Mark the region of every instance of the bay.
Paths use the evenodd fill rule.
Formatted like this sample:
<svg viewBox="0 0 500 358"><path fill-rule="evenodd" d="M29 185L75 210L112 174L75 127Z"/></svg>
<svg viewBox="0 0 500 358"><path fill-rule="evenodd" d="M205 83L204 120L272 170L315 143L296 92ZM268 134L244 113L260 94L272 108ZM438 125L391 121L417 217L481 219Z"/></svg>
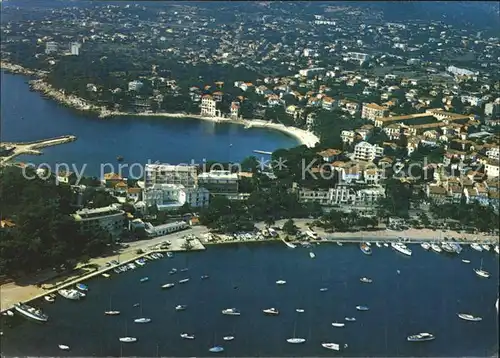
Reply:
<svg viewBox="0 0 500 358"><path fill-rule="evenodd" d="M243 126L225 123L215 123L193 119L158 118L132 117L100 119L93 115L81 114L42 97L39 93L30 91L27 83L28 77L1 72L1 115L2 141L30 141L65 135L74 135L78 137L75 142L53 147L44 148L41 156L25 155L17 157L18 161L27 162L36 164L47 163L53 168L56 163L66 163L70 167L82 168L86 164L85 176L100 176L101 166L107 163L118 168L117 156L122 156L124 160L122 164L124 176L139 176L138 166L157 161L170 164L191 163L203 164L203 160L225 162L238 162L251 154L260 158L261 154L254 154L253 150L273 151L280 148L289 148L299 144L296 139L279 132L260 128L245 129Z"/></svg>
<svg viewBox="0 0 500 358"><path fill-rule="evenodd" d="M105 279L98 278L88 281L89 291L86 300L75 302L58 297L56 303L34 302L51 316L48 323L41 324L18 317L2 321L2 350L6 356L60 356L58 344L68 344L71 348L64 356L157 356L180 356L209 356L208 349L218 343L225 348L224 356L331 356L331 352L321 347L321 342L334 342L348 345L341 356L402 357L425 357L492 356L496 351L498 335L497 312L494 305L498 294L498 256L491 252L478 253L466 247L459 256L427 252L417 245L409 245L413 251L413 257L404 256L388 248L373 248L373 256L363 255L356 244L335 245L326 243L313 248L317 258L311 260L306 249L287 249L282 242L209 246L206 251L177 254L172 258L149 262L146 266ZM406 336L421 332L432 332L437 340L421 343L408 343ZM483 317L481 323L466 322L457 317L458 312L466 312ZM150 324L140 325L132 323L141 313L133 304L142 302L142 315L153 319ZM120 345L118 338L125 335L125 321L128 327L128 334L139 338L137 343ZM302 345L290 345L285 341L292 336L295 323L297 336L308 340ZM162 284L176 281L189 276L190 282L165 290L159 289ZM476 276L472 269L479 267L482 258L484 270L491 272L489 280ZM221 315L221 309L234 307L242 311L239 317ZM344 328L331 327L331 322L342 321L346 317L357 317L357 322L347 322ZM112 296L112 309L121 311L121 316L104 316ZM264 316L262 309L276 307L281 313L277 316ZM184 331L196 336L196 340L182 340L179 336ZM363 284L358 281L363 275L373 279L373 284ZM367 305L371 310L361 313L354 308L358 305ZM179 304L187 305L187 311L176 312L174 307ZM233 342L223 342L222 337L228 335L236 336ZM169 275L168 271L175 266L179 271L176 275ZM286 285L275 285L277 279L287 280ZM144 276L150 277L147 283L138 282ZM461 263L462 257L471 260L471 264ZM199 278L204 274L211 276L206 281ZM300 307L306 311L301 314L294 311ZM327 292L319 292L321 287L329 287ZM183 267L190 267L188 272L180 272Z"/></svg>

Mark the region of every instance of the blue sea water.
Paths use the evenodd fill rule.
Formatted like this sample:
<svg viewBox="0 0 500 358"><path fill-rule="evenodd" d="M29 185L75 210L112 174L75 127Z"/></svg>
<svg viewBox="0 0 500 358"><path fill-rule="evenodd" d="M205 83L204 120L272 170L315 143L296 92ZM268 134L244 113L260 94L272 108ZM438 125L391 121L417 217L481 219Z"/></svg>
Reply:
<svg viewBox="0 0 500 358"><path fill-rule="evenodd" d="M170 164L191 163L202 164L204 159L208 161L237 162L250 155L261 156L252 150L273 151L280 148L288 148L298 145L297 140L280 132L257 128L246 129L239 125L223 123L219 124L192 119L129 117L124 118L100 119L93 115L83 115L44 98L39 93L30 91L27 83L28 77L9 74L1 72L1 141L29 141L49 138L64 135L74 135L78 137L75 142L43 149L43 155L39 156L28 155L20 156L16 160L36 164L47 163L53 168L56 163L66 163L71 169L74 164L78 171L86 164L85 175L90 176L99 176L102 164L109 163L117 168L119 164L116 157L123 156L123 173L125 177L139 176L140 170L136 164L128 176L129 170L134 163L143 164L157 161Z"/></svg>
<svg viewBox="0 0 500 358"><path fill-rule="evenodd" d="M210 347L220 343L225 349L223 356L316 356L437 357L492 356L498 348L498 315L494 306L498 295L498 256L491 252L480 253L466 248L459 257L425 251L418 245L410 245L414 256L406 257L388 248L373 247L373 256L363 255L357 245L322 244L313 248L317 258L310 259L306 248L288 249L281 243L261 243L211 246L206 251L177 254L172 258L149 262L146 266L105 279L97 278L86 282L90 289L85 301L74 302L58 297L55 304L36 302L50 317L49 322L41 324L18 317L3 321L2 351L7 356L48 356L61 355L57 344L68 344L72 349L63 355L75 356L208 356ZM431 331L436 337L435 341L419 343L406 342L406 335ZM321 347L322 341L349 345L343 352L329 351ZM460 311L484 317L481 322L466 322L456 316ZM476 276L472 269L479 267L482 258L484 270L491 272L489 280ZM347 322L344 328L331 327L333 321L343 321L345 317L357 317L357 322ZM242 316L223 316L220 310L232 307L239 309ZM123 335L127 334L138 338L138 343L122 344L117 339ZM307 339L303 345L291 345L285 341L294 335ZM133 323L133 319L142 315L153 319L150 324L141 325ZM265 316L261 310L275 306L281 313L277 316ZM120 316L105 316L103 312L110 309L110 299L112 309L122 311ZM180 339L181 332L193 333L197 338L191 341ZM169 275L169 270L174 267L180 269L188 266L190 271ZM161 290L160 285L173 281L177 285L169 290ZM374 283L366 284L358 282L363 275L372 278ZM371 310L362 313L354 309L358 305L367 305ZM178 304L188 305L187 311L176 312L174 308ZM180 286L176 281L190 276L190 282ZM224 342L222 336L235 335L235 341ZM275 280L287 280L286 285L276 285ZM140 277L150 277L148 282L140 283ZM461 263L462 258L471 259L471 264ZM305 308L305 313L296 313L295 308ZM142 312L133 304L141 302ZM210 275L209 279L201 280L200 275ZM321 287L327 287L329 291L319 292Z"/></svg>

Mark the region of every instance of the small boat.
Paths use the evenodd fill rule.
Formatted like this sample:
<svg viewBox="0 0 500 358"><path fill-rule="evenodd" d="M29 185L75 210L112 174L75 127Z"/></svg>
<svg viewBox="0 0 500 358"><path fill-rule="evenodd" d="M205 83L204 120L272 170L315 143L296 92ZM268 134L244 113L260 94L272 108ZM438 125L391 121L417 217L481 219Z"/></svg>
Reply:
<svg viewBox="0 0 500 358"><path fill-rule="evenodd" d="M364 306L358 305L360 306L356 306L356 309L359 311L367 311L370 309L366 306Z"/></svg>
<svg viewBox="0 0 500 358"><path fill-rule="evenodd" d="M117 269L119 268L114 268L113 271L118 274L121 273L121 270Z"/></svg>
<svg viewBox="0 0 500 358"><path fill-rule="evenodd" d="M365 242L366 245L371 247L371 242Z"/></svg>
<svg viewBox="0 0 500 358"><path fill-rule="evenodd" d="M338 241L336 242L338 246L343 246L342 242Z"/></svg>
<svg viewBox="0 0 500 358"><path fill-rule="evenodd" d="M173 253L171 252L167 252L166 254L168 258L172 258L173 257Z"/></svg>
<svg viewBox="0 0 500 358"><path fill-rule="evenodd" d="M489 278L490 274L486 271L482 269L483 260L481 258L481 264L479 269L473 269L476 274L481 277L488 278Z"/></svg>
<svg viewBox="0 0 500 358"><path fill-rule="evenodd" d="M397 274L400 274L401 273L399 269L397 270Z"/></svg>
<svg viewBox="0 0 500 358"><path fill-rule="evenodd" d="M140 305L140 303L136 303L132 306L135 307L139 307Z"/></svg>
<svg viewBox="0 0 500 358"><path fill-rule="evenodd" d="M123 156L120 156L120 155L116 157L116 159L118 162L122 162L124 160Z"/></svg>
<svg viewBox="0 0 500 358"><path fill-rule="evenodd" d="M102 277L107 278L108 278L112 275L105 273L104 274L103 272Z"/></svg>
<svg viewBox="0 0 500 358"><path fill-rule="evenodd" d="M339 351L340 349L340 345L335 343L321 343L322 347L326 348L326 349Z"/></svg>
<svg viewBox="0 0 500 358"><path fill-rule="evenodd" d="M352 322L356 321L356 318L352 317L345 317L345 321Z"/></svg>
<svg viewBox="0 0 500 358"><path fill-rule="evenodd" d="M142 318L134 319L134 322L137 323L145 324L146 323L150 323L152 319L143 317Z"/></svg>
<svg viewBox="0 0 500 358"><path fill-rule="evenodd" d="M428 242L424 242L420 244L423 249L428 250L432 247L431 246Z"/></svg>
<svg viewBox="0 0 500 358"><path fill-rule="evenodd" d="M170 270L169 273L171 275L176 273L177 271L178 270L174 268Z"/></svg>
<svg viewBox="0 0 500 358"><path fill-rule="evenodd" d="M287 284L286 283L286 281L284 280L280 280L276 281L276 284L281 285Z"/></svg>
<svg viewBox="0 0 500 358"><path fill-rule="evenodd" d="M470 260L462 259L461 261L464 263L469 264L471 261Z"/></svg>
<svg viewBox="0 0 500 358"><path fill-rule="evenodd" d="M366 277L362 277L361 279L360 277L360 282L367 283L371 283L373 282L372 279L370 279Z"/></svg>
<svg viewBox="0 0 500 358"><path fill-rule="evenodd" d="M372 249L371 251L370 245L369 247L366 243L362 243L361 245L360 243L360 248L362 252L366 255L371 255L372 253Z"/></svg>
<svg viewBox="0 0 500 358"><path fill-rule="evenodd" d="M264 314L271 315L278 315L279 313L279 311L275 308L267 308L269 309L264 309L263 312Z"/></svg>
<svg viewBox="0 0 500 358"><path fill-rule="evenodd" d="M304 313L306 311L304 309L298 308L297 307L296 312L300 313Z"/></svg>
<svg viewBox="0 0 500 358"><path fill-rule="evenodd" d="M180 337L184 339L187 339L191 340L195 339L195 336L193 335L191 335L187 333L182 333L181 335L180 333Z"/></svg>
<svg viewBox="0 0 500 358"><path fill-rule="evenodd" d="M184 278L186 279L182 279L177 282L180 284L186 283L191 279L188 278Z"/></svg>
<svg viewBox="0 0 500 358"><path fill-rule="evenodd" d="M227 308L229 309L225 309L221 311L223 313L221 314L228 315L235 315L239 316L241 313L235 308Z"/></svg>
<svg viewBox="0 0 500 358"><path fill-rule="evenodd" d="M203 280L207 279L210 277L207 275L202 275L201 278Z"/></svg>
<svg viewBox="0 0 500 358"><path fill-rule="evenodd" d="M175 308L176 311L183 311L187 309L187 305L177 305Z"/></svg>
<svg viewBox="0 0 500 358"><path fill-rule="evenodd" d="M469 314L463 313L457 313L458 317L464 320L475 322L483 321L482 320L482 318L478 316L474 316Z"/></svg>
<svg viewBox="0 0 500 358"><path fill-rule="evenodd" d="M324 292L328 291L328 288L320 288L320 292Z"/></svg>
<svg viewBox="0 0 500 358"><path fill-rule="evenodd" d="M431 249L435 252L437 253L441 253L442 251L441 247L437 244L436 243L432 243L431 245Z"/></svg>
<svg viewBox="0 0 500 358"><path fill-rule="evenodd" d="M85 297L85 294L82 292L76 290L70 289L71 290L64 289L62 289L57 292L63 297L72 300L79 300L84 297Z"/></svg>
<svg viewBox="0 0 500 358"><path fill-rule="evenodd" d="M345 323L335 322L334 323L333 321L332 326L337 327L344 327L345 325Z"/></svg>
<svg viewBox="0 0 500 358"><path fill-rule="evenodd" d="M132 270L136 268L136 267L137 266L132 263L128 263L126 266L130 269Z"/></svg>
<svg viewBox="0 0 500 358"><path fill-rule="evenodd" d="M144 266L145 264L145 263L144 259L138 259L134 261L134 262L140 266Z"/></svg>
<svg viewBox="0 0 500 358"><path fill-rule="evenodd" d="M389 244L387 243L383 243L384 248L385 247L389 247Z"/></svg>
<svg viewBox="0 0 500 358"><path fill-rule="evenodd" d="M494 248L495 253L498 254L499 254L499 245L496 245Z"/></svg>
<svg viewBox="0 0 500 358"><path fill-rule="evenodd" d="M110 311L105 311L104 314L107 315L119 315L120 313L120 311L114 310L108 310Z"/></svg>
<svg viewBox="0 0 500 358"><path fill-rule="evenodd" d="M128 343L132 343L137 341L137 338L133 337L120 337L119 340L121 342Z"/></svg>
<svg viewBox="0 0 500 358"><path fill-rule="evenodd" d="M435 336L429 333L418 333L420 334L412 335L411 335L407 337L407 341L412 342L418 342L434 340L435 338Z"/></svg>
<svg viewBox="0 0 500 358"><path fill-rule="evenodd" d="M476 251L481 252L483 251L483 247L479 244L477 243L473 243L469 245L471 246L470 247Z"/></svg>
<svg viewBox="0 0 500 358"><path fill-rule="evenodd" d="M455 253L455 251L453 247L448 243L447 242L443 242L442 244L441 242L441 246L444 251L448 253Z"/></svg>
<svg viewBox="0 0 500 358"><path fill-rule="evenodd" d="M490 251L490 246L487 244L483 244L481 245L484 250L486 251Z"/></svg>
<svg viewBox="0 0 500 358"><path fill-rule="evenodd" d="M162 285L161 288L164 289L168 289L174 287L175 284L173 283L169 283Z"/></svg>
<svg viewBox="0 0 500 358"><path fill-rule="evenodd" d="M224 351L224 348L220 346L215 346L211 348L210 347L209 352L214 353L219 353Z"/></svg>
<svg viewBox="0 0 500 358"><path fill-rule="evenodd" d="M184 268L179 271L181 272L186 272L190 269L188 268Z"/></svg>
<svg viewBox="0 0 500 358"><path fill-rule="evenodd" d="M70 347L66 345L61 344L57 346L60 348L58 349L65 350L66 350L66 351L70 349Z"/></svg>
<svg viewBox="0 0 500 358"><path fill-rule="evenodd" d="M77 285L76 283L76 288L82 291L88 291L88 286L84 284L80 283L78 283Z"/></svg>
<svg viewBox="0 0 500 358"><path fill-rule="evenodd" d="M311 251L309 253L310 258L315 258L315 254Z"/></svg>
<svg viewBox="0 0 500 358"><path fill-rule="evenodd" d="M48 315L44 314L41 310L28 305L23 303L17 303L15 304L14 305L14 309L25 317L33 319L37 321L44 322L48 321ZM14 316L13 312L9 310L7 313L8 316Z"/></svg>
<svg viewBox="0 0 500 358"><path fill-rule="evenodd" d="M305 342L306 340L303 338L290 338L286 340L288 343L295 344L300 344Z"/></svg>
<svg viewBox="0 0 500 358"><path fill-rule="evenodd" d="M230 341L234 340L235 337L233 336L224 336L223 339L225 341Z"/></svg>
<svg viewBox="0 0 500 358"><path fill-rule="evenodd" d="M44 296L44 298L47 302L51 303L55 302L55 295L51 294L52 295L48 295Z"/></svg>
<svg viewBox="0 0 500 358"><path fill-rule="evenodd" d="M14 316L14 313L12 311L8 310L4 312L3 311L2 315L12 317Z"/></svg>
<svg viewBox="0 0 500 358"><path fill-rule="evenodd" d="M381 248L383 246L378 242L375 243L378 248Z"/></svg>
<svg viewBox="0 0 500 358"><path fill-rule="evenodd" d="M149 281L149 278L148 277L144 277L140 279L140 282L143 283Z"/></svg>
<svg viewBox="0 0 500 358"><path fill-rule="evenodd" d="M293 244L284 240L283 238L282 240L288 248L296 248L296 245Z"/></svg>

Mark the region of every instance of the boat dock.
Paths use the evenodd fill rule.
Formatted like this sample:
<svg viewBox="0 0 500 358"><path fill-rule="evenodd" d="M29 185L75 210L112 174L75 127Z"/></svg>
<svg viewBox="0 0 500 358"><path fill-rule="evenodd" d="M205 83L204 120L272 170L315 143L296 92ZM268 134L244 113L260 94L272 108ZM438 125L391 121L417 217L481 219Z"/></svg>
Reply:
<svg viewBox="0 0 500 358"><path fill-rule="evenodd" d="M262 154L267 155L272 155L272 152L260 150L253 150L254 153Z"/></svg>

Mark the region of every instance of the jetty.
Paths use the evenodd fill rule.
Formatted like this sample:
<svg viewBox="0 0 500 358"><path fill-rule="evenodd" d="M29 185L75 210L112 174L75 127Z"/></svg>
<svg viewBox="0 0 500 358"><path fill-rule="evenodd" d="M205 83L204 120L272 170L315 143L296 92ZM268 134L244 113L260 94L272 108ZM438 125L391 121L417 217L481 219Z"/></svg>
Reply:
<svg viewBox="0 0 500 358"><path fill-rule="evenodd" d="M254 153L262 154L267 155L272 155L272 152L260 150L253 150Z"/></svg>
<svg viewBox="0 0 500 358"><path fill-rule="evenodd" d="M2 165L13 159L15 157L24 154L31 154L40 155L43 153L39 149L43 148L67 143L75 141L77 136L69 135L29 142L0 142L0 147L7 148L9 151L9 155L4 157L0 158L0 165Z"/></svg>

